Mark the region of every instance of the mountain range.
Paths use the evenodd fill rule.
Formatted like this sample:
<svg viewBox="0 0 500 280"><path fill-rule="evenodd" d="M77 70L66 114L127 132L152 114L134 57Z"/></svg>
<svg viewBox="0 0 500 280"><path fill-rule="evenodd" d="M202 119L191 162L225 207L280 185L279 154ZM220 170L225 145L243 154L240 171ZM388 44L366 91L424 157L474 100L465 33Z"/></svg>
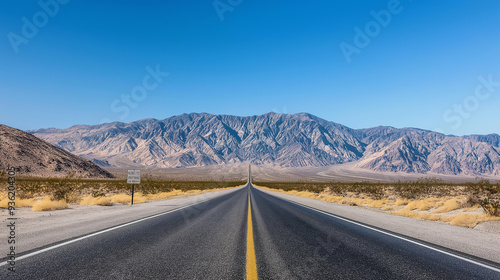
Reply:
<svg viewBox="0 0 500 280"><path fill-rule="evenodd" d="M115 122L96 125L78 125L64 129L49 128L29 131L35 136L45 140L67 151L90 160L101 166L125 168L132 167L163 168L202 166L247 162L257 165L268 164L284 167L328 166L349 163L358 168L377 171L458 175L500 175L500 136L496 134L484 135L452 136L415 128L396 128L384 126L364 129L354 129L305 113L291 114L268 113L263 115L244 117L228 115L216 115L204 113L193 113L179 115L162 120L146 119L128 123Z"/></svg>

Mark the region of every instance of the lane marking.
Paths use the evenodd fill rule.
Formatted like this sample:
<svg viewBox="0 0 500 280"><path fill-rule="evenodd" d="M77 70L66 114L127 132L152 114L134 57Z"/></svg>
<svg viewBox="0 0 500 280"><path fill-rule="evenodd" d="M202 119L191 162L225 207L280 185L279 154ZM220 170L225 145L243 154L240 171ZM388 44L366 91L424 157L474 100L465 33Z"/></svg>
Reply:
<svg viewBox="0 0 500 280"><path fill-rule="evenodd" d="M96 232L74 239L58 244L36 251L19 257L16 257L16 261L31 257L48 251L86 239L95 236L108 232L124 227L137 223L171 213L190 207L196 205L206 202L217 197L212 198L208 199L195 203L191 204L164 212L143 218L130 222L116 226L103 230ZM7 261L0 263L0 267L8 264Z"/></svg>
<svg viewBox="0 0 500 280"><path fill-rule="evenodd" d="M247 238L247 242L246 265L246 280L258 280L257 271L256 260L254 244L253 233L252 219L251 210L250 189L249 187L248 196L248 205Z"/></svg>
<svg viewBox="0 0 500 280"><path fill-rule="evenodd" d="M406 241L413 244L444 254L467 262L489 269L496 272L500 273L500 269L480 262L476 261L442 250L407 238L390 233L367 225L350 220L318 209L286 199L284 198L276 197L282 199L291 203L329 216L357 225L377 232ZM267 193L267 194L275 197L277 196Z"/></svg>

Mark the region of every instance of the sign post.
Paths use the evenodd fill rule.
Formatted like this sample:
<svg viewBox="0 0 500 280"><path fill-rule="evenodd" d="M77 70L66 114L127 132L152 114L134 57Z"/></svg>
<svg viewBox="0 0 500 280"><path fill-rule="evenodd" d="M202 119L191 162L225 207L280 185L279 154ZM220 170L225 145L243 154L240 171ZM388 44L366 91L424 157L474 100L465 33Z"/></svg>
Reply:
<svg viewBox="0 0 500 280"><path fill-rule="evenodd" d="M131 205L133 205L134 191L134 185L136 184L140 184L140 170L128 170L127 177L127 184L132 184L131 193Z"/></svg>

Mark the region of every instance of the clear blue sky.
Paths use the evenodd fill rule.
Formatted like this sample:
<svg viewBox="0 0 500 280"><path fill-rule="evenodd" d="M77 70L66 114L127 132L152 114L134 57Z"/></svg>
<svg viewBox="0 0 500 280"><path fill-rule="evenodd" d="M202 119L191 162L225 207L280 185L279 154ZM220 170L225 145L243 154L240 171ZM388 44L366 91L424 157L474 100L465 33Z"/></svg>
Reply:
<svg viewBox="0 0 500 280"><path fill-rule="evenodd" d="M41 0L49 5L44 8L36 1L0 1L0 95L1 99L0 122L23 130L51 127L63 128L78 124L95 124L105 121L129 122L150 117L160 119L183 113L200 112L246 116L266 113L270 111L292 113L305 112L355 128L361 128L383 125L429 129L457 135L500 133L500 0L443 1L420 0L382 1L291 1L219 0L215 8L213 0L67 1ZM157 80L147 75L158 67L161 73ZM344 55L341 46L349 46L350 55ZM377 23L372 11L379 15L381 22Z"/></svg>

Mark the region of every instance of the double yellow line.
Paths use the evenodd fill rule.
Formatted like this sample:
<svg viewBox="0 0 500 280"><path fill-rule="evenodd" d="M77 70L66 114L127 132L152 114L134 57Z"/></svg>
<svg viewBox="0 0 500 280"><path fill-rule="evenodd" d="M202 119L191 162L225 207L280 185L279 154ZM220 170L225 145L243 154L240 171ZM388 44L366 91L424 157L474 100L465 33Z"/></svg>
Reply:
<svg viewBox="0 0 500 280"><path fill-rule="evenodd" d="M247 226L248 224L247 233L247 243L246 266L246 279L249 280L258 279L257 272L256 260L253 235L252 217L251 213L251 209L250 188L248 194L248 217Z"/></svg>

